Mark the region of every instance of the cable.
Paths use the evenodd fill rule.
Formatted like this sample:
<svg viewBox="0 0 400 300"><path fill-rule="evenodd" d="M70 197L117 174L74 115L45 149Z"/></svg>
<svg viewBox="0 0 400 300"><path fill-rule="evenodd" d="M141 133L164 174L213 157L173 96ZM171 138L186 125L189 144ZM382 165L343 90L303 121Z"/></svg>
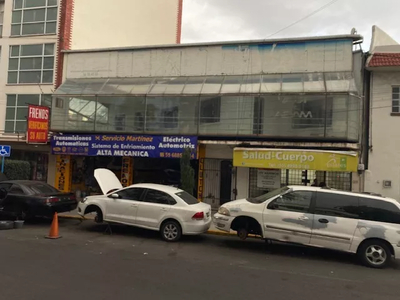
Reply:
<svg viewBox="0 0 400 300"><path fill-rule="evenodd" d="M291 27L305 20L321 11L339 1L340 0L333 0L328 3L322 6L316 10L302 18L281 29L274 33L266 37L269 38Z"/></svg>

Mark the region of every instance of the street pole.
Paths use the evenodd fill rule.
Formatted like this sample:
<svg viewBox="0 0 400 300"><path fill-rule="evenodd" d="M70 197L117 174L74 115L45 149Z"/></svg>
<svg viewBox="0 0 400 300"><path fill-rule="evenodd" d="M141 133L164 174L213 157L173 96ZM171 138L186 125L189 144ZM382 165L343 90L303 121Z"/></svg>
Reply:
<svg viewBox="0 0 400 300"><path fill-rule="evenodd" d="M4 170L5 158L6 157L2 156L2 160L1 173L4 173Z"/></svg>

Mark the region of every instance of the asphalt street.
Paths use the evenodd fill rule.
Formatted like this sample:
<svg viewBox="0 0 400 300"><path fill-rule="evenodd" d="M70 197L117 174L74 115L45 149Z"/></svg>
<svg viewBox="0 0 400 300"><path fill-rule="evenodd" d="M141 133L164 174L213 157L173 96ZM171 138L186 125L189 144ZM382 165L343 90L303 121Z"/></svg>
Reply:
<svg viewBox="0 0 400 300"><path fill-rule="evenodd" d="M112 227L112 234L104 233L106 226L95 224L91 221L60 220L60 232L63 237L57 240L43 239L49 229L49 221L41 221L27 225L22 229L0 231L0 300L22 300L121 299L249 299L294 299L298 300L307 299L364 299L399 299L400 265L396 264L386 270L374 270L359 265L352 255L323 250L280 244L268 245L261 240L251 239L243 242L234 237L205 235L197 237L186 237L181 242L172 244L163 242L156 233L122 226Z"/></svg>

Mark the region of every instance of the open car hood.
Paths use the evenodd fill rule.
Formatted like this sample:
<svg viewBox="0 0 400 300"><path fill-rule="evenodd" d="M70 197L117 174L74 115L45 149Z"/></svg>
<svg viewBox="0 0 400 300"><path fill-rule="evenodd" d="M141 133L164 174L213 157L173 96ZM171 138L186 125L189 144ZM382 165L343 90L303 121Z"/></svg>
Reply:
<svg viewBox="0 0 400 300"><path fill-rule="evenodd" d="M101 168L94 170L94 176L98 183L100 188L102 191L104 195L109 194L111 190L122 189L123 187L120 181L115 174L111 171L107 169Z"/></svg>

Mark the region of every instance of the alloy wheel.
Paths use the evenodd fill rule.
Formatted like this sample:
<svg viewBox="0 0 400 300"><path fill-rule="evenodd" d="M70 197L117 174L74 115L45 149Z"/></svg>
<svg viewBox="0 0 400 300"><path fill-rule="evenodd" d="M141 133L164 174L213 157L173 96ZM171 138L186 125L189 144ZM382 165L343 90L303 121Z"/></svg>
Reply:
<svg viewBox="0 0 400 300"><path fill-rule="evenodd" d="M385 250L385 249L378 245L370 245L366 250L366 254L365 252L366 257L369 262L370 263L375 266L379 266L385 263L387 259L387 254Z"/></svg>
<svg viewBox="0 0 400 300"><path fill-rule="evenodd" d="M166 225L163 232L165 239L170 240L170 241L174 240L178 237L179 233L179 230L175 224L170 223Z"/></svg>

